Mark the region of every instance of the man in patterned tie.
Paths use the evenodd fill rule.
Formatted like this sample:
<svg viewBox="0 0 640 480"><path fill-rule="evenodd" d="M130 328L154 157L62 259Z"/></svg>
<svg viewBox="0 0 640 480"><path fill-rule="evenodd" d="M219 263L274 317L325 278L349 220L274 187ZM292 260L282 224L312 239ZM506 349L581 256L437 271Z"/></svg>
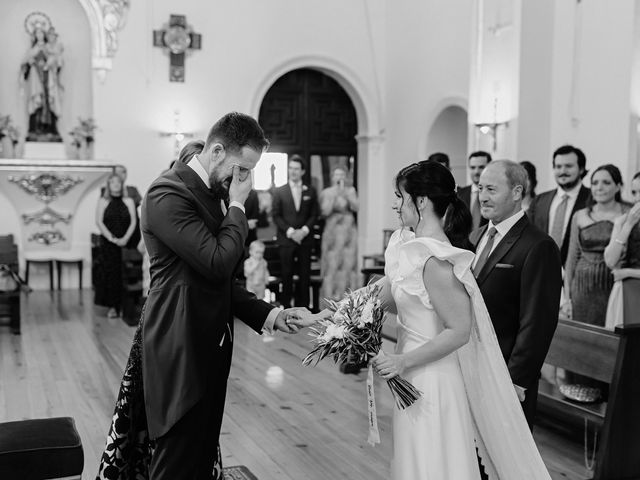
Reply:
<svg viewBox="0 0 640 480"><path fill-rule="evenodd" d="M490 163L482 172L478 185L482 216L488 220L488 224L472 233L469 239L476 249L477 255L473 265L473 271L490 315L504 357L514 384L525 389L522 405L528 423L532 426L536 408L538 384L541 369L557 325L560 293L562 285L560 255L556 243L545 233L530 223L521 206L522 199L527 180L526 170L518 163L506 160L497 160Z"/></svg>
<svg viewBox="0 0 640 480"><path fill-rule="evenodd" d="M591 195L590 190L582 185L582 179L586 174L586 157L580 149L570 145L566 145L559 148L554 152L552 162L557 188L547 191L536 196L532 202L528 214L530 219L537 227L546 232L556 241L561 252L561 256L563 267L566 260L569 242L571 219L576 211L586 207L591 201Z"/></svg>
<svg viewBox="0 0 640 480"><path fill-rule="evenodd" d="M480 209L480 203L478 197L478 183L482 172L492 159L491 155L487 152L483 151L477 151L469 154L468 164L470 177L472 184L459 189L458 193L459 197L463 200L469 209L472 215L472 231L486 224L487 220L481 216Z"/></svg>

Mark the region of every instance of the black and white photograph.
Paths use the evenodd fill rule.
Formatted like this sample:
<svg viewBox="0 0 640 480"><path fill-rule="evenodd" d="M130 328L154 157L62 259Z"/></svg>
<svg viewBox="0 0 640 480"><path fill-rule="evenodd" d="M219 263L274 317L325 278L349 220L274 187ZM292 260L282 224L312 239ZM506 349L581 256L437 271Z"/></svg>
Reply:
<svg viewBox="0 0 640 480"><path fill-rule="evenodd" d="M1 0L0 13L0 480L581 480L640 480L640 27L640 0L239 0L231 2L191 0Z"/></svg>

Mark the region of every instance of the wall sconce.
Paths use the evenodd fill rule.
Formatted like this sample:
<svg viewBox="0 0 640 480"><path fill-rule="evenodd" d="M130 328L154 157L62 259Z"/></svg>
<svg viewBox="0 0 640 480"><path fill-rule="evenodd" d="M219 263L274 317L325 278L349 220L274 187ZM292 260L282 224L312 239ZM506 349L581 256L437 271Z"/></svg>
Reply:
<svg viewBox="0 0 640 480"><path fill-rule="evenodd" d="M474 124L477 129L484 135L490 134L493 141L492 150L494 154L497 150L497 131L499 127L504 126L506 129L510 123L508 121L506 122L482 123Z"/></svg>
<svg viewBox="0 0 640 480"><path fill-rule="evenodd" d="M174 159L178 159L181 147L181 143L187 138L193 138L195 134L187 132L183 132L180 127L180 111L176 110L174 113L174 131L170 132L160 132L160 137L166 138L167 137L174 137Z"/></svg>

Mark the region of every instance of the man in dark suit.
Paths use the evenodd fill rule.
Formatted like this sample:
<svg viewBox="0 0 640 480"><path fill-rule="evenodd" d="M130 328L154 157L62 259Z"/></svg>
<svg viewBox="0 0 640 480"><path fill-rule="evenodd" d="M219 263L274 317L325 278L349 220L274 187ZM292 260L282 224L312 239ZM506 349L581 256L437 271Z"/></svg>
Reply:
<svg viewBox="0 0 640 480"><path fill-rule="evenodd" d="M557 325L560 293L562 284L560 257L558 247L550 237L530 223L521 207L522 196L527 183L527 175L523 167L515 162L501 160L490 163L482 172L479 183L482 215L489 220L488 224L471 234L470 239L477 251L473 270L496 332L499 343L514 384L526 389L522 405L528 424L532 426L536 408L538 384L541 369Z"/></svg>
<svg viewBox="0 0 640 480"><path fill-rule="evenodd" d="M303 184L302 179L305 171L303 158L298 155L294 155L288 159L288 183L276 189L273 194L272 211L273 219L277 227L277 240L279 247L283 289L281 299L284 307L290 307L293 291L294 260L297 267L298 280L295 291L295 304L304 307L309 307L309 290L311 266L311 253L313 242L313 228L316 222L318 213L318 205L317 196L314 188Z"/></svg>
<svg viewBox="0 0 640 480"><path fill-rule="evenodd" d="M582 180L586 174L586 157L580 149L570 145L566 145L559 148L554 152L552 161L557 188L537 195L532 201L528 214L531 220L537 227L551 236L560 248L562 264L564 266L568 251L571 221L575 212L589 205L592 201L590 190L582 185Z"/></svg>
<svg viewBox="0 0 640 480"><path fill-rule="evenodd" d="M486 224L488 220L481 216L480 209L478 183L482 172L492 159L491 155L487 152L483 151L477 151L470 154L468 160L468 164L470 177L472 184L458 189L458 195L468 207L472 215L472 231Z"/></svg>
<svg viewBox="0 0 640 480"><path fill-rule="evenodd" d="M142 206L142 229L150 260L151 285L143 319L142 360L145 405L149 434L156 443L150 466L150 479L213 479L212 472L219 455L218 443L233 344L233 318L237 317L259 333L273 330L290 331L286 321L288 313L258 299L234 282L233 275L243 256L243 249L248 227L243 206L252 185L250 174L268 143L258 123L247 115L232 112L219 120L211 129L202 152L186 164L178 162L151 184Z"/></svg>

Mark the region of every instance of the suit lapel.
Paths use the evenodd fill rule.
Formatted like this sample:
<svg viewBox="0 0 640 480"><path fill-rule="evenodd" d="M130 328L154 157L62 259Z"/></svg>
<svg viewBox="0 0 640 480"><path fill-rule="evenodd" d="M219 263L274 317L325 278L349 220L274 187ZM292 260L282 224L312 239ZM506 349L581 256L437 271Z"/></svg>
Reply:
<svg viewBox="0 0 640 480"><path fill-rule="evenodd" d="M525 215L510 229L506 235L495 248L488 258L484 266L477 276L477 284L482 284L488 275L498 262L505 256L520 237L528 222L526 215Z"/></svg>
<svg viewBox="0 0 640 480"><path fill-rule="evenodd" d="M180 163L176 163L173 168L178 176L189 190L194 194L198 201L204 205L204 210L217 220L218 222L221 221L224 216L220 204L220 200L215 198L203 182L201 178L190 167L185 164Z"/></svg>

